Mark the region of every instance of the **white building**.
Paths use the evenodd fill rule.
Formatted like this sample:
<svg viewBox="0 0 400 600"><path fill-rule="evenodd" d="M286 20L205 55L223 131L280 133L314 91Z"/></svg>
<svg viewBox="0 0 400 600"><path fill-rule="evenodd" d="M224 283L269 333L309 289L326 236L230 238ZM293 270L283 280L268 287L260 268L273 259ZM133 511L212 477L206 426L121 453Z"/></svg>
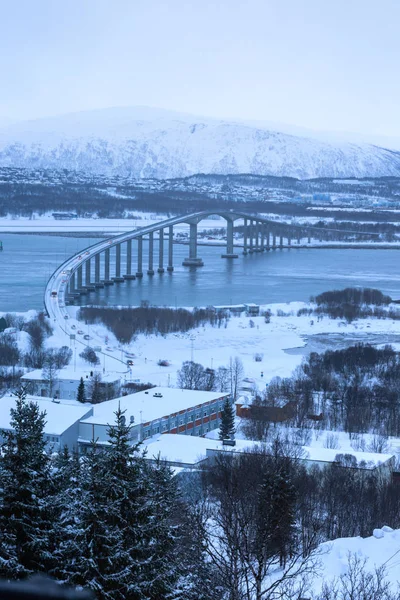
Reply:
<svg viewBox="0 0 400 600"><path fill-rule="evenodd" d="M172 388L156 387L151 389L97 404L93 406L93 415L81 421L79 431L79 443L81 447L86 446L96 439L100 443L107 443L108 439L107 431L109 426L115 424L115 414L119 407L125 412L126 421L132 425L131 438L133 443L144 440L154 435L162 433L168 433L201 436L218 427L220 422L220 415L225 399L230 395L226 393L187 390Z"/></svg>
<svg viewBox="0 0 400 600"><path fill-rule="evenodd" d="M45 413L44 437L46 442L47 449L57 451L66 446L71 450L77 448L80 419L89 417L93 411L93 405L73 403L68 404L56 402L49 398L40 398L33 396L27 396L26 400L35 402L38 406L40 411ZM15 407L16 396L5 396L0 399L0 430L11 430L11 409ZM0 441L3 441L1 434L0 435Z"/></svg>

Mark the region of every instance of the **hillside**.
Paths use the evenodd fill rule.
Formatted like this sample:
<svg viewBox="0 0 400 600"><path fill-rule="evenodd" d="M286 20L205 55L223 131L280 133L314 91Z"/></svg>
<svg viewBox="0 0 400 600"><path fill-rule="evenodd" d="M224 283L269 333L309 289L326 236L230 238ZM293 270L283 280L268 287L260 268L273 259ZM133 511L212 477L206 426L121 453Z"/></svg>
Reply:
<svg viewBox="0 0 400 600"><path fill-rule="evenodd" d="M95 174L162 179L190 176L197 173L226 174L250 173L260 175L288 176L302 179L324 177L375 177L400 175L400 152L365 143L333 142L275 130L251 123L233 122L199 117L157 109L140 107L97 110L32 121L26 121L0 127L0 167L65 169Z"/></svg>

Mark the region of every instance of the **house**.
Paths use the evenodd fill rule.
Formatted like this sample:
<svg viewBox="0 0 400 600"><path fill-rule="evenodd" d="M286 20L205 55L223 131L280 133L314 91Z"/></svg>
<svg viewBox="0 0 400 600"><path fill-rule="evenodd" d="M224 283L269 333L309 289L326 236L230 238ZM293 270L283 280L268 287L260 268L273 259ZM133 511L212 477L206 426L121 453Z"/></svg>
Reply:
<svg viewBox="0 0 400 600"><path fill-rule="evenodd" d="M260 306L256 304L252 303L245 303L244 305L247 317L248 316L259 316L260 312Z"/></svg>
<svg viewBox="0 0 400 600"><path fill-rule="evenodd" d="M295 401L290 401L282 406L260 406L253 403L250 403L248 398L241 396L236 402L236 416L243 418L255 418L264 421L274 423L281 423L292 419L295 417L297 404Z"/></svg>
<svg viewBox="0 0 400 600"><path fill-rule="evenodd" d="M163 387L156 387L150 389L97 404L93 406L93 415L81 421L79 431L79 444L83 451L94 439L101 443L108 444L108 428L115 423L115 414L119 407L124 411L127 422L131 424L131 436L132 444L158 434L167 433L200 436L219 426L221 412L225 399L231 395L225 393L200 391Z"/></svg>
<svg viewBox="0 0 400 600"><path fill-rule="evenodd" d="M77 447L79 428L79 421L83 418L89 417L93 411L92 405L88 404L79 404L73 401L69 404L56 402L50 398L44 398L32 396L27 396L26 400L35 402L38 406L40 411L45 413L44 438L46 442L46 448L50 451L57 451L66 446L71 450ZM5 396L0 399L0 430L11 430L11 409L15 407L16 396ZM0 433L0 442L4 441Z"/></svg>
<svg viewBox="0 0 400 600"><path fill-rule="evenodd" d="M97 372L93 369L75 369L71 366L67 366L57 371L54 381L52 383L52 395L58 398L67 399L76 399L77 392L81 377L84 379L85 387L89 386L93 376ZM37 369L28 373L21 377L21 382L27 389L28 393L39 396L45 397L50 395L50 386L49 381L45 378L41 369ZM118 394L121 382L119 373L102 373L99 385L100 391L104 393L105 397L113 397Z"/></svg>

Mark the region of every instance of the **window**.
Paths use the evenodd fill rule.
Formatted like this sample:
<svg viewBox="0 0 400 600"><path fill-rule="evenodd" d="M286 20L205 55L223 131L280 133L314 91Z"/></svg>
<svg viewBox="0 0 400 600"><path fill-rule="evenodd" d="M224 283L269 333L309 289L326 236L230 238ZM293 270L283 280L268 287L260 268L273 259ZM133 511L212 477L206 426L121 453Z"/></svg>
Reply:
<svg viewBox="0 0 400 600"><path fill-rule="evenodd" d="M180 426L184 425L184 420L182 419L180 419L179 424Z"/></svg>
<svg viewBox="0 0 400 600"><path fill-rule="evenodd" d="M205 409L204 413L204 417L205 417L209 414L208 413Z"/></svg>
<svg viewBox="0 0 400 600"><path fill-rule="evenodd" d="M168 426L167 424L163 424L162 429L163 432L167 431L168 427Z"/></svg>
<svg viewBox="0 0 400 600"><path fill-rule="evenodd" d="M196 413L196 420L200 419L201 416L200 413Z"/></svg>

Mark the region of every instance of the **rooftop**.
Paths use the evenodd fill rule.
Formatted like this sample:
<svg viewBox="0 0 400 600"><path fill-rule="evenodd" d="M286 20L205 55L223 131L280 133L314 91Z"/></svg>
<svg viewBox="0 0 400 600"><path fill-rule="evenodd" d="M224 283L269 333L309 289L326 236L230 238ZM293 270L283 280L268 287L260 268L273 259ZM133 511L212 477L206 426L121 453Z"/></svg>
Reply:
<svg viewBox="0 0 400 600"><path fill-rule="evenodd" d="M139 392L104 402L93 406L94 411L93 415L82 422L86 423L107 425L115 423L115 413L120 405L122 411L126 411L126 416L128 423L132 415L135 424L149 422L189 408L229 396L229 393L198 391L165 387L156 387L148 390ZM160 396L155 396L155 394L160 394Z"/></svg>
<svg viewBox="0 0 400 600"><path fill-rule="evenodd" d="M53 402L52 399L32 396L27 396L27 400L36 402L40 410L46 413L44 432L45 434L60 435L75 423L90 413L93 407L87 404L81 405ZM0 429L11 429L10 421L11 417L10 412L11 408L15 408L15 396L5 396L0 399Z"/></svg>
<svg viewBox="0 0 400 600"><path fill-rule="evenodd" d="M358 464L362 462L366 462L366 468L372 468L385 463L393 458L394 454L385 454L368 452L354 451L343 451L343 450L324 448L303 446L304 454L303 459L318 462L324 462L331 463L335 461L337 455L351 455L355 457Z"/></svg>
<svg viewBox="0 0 400 600"><path fill-rule="evenodd" d="M171 434L163 434L144 441L143 445L147 448L147 459L155 459L159 457L169 462L181 462L185 464L194 465L207 458L207 450L241 451L252 448L256 442L244 440L237 440L235 446L223 446L221 441L194 436Z"/></svg>

